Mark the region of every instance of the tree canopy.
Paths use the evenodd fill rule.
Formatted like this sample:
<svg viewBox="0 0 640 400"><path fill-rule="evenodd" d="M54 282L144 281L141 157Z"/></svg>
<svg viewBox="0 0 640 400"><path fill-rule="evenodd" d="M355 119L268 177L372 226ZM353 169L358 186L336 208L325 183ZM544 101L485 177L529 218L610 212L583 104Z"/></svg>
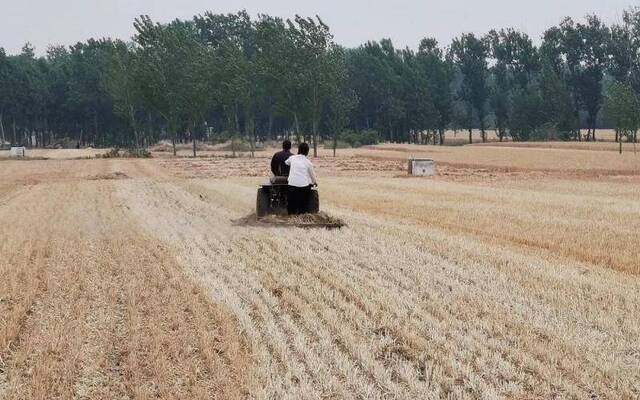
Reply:
<svg viewBox="0 0 640 400"><path fill-rule="evenodd" d="M28 42L19 54L8 54L0 47L0 145L56 146L83 145L144 147L161 139L177 142L193 141L200 140L244 140L251 144L284 137L310 142L316 155L318 147L329 140L335 149L342 137L352 142L376 140L444 144L448 129L468 129L479 129L485 141L487 129L495 129L500 140L596 140L596 128L621 124L616 110L636 105L629 99L640 96L640 8L624 10L622 22L608 26L593 14L578 22L568 17L545 32L538 47L527 34L511 28L494 29L481 36L464 32L445 47L427 36L415 48L397 49L389 38L367 42L355 48L345 48L335 43L330 27L318 16L283 19L262 14L253 19L246 11L229 14L203 13L190 19L159 23L144 15L134 20L135 36L128 41L105 38L51 47L40 57Z"/></svg>

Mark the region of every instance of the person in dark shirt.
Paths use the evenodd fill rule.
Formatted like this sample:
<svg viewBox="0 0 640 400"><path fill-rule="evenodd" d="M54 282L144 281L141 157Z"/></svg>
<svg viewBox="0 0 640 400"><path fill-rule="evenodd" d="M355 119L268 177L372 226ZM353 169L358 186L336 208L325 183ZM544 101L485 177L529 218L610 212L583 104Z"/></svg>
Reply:
<svg viewBox="0 0 640 400"><path fill-rule="evenodd" d="M291 143L289 140L285 140L282 145L283 150L276 153L273 157L271 161L271 170L274 176L289 176L290 167L284 163L292 154L290 151L291 147Z"/></svg>

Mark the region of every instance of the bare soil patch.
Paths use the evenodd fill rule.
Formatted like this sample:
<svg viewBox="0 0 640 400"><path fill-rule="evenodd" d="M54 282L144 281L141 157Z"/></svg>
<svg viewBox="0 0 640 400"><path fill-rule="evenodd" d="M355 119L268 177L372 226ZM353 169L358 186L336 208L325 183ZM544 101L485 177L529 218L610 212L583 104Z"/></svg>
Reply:
<svg viewBox="0 0 640 400"><path fill-rule="evenodd" d="M330 216L324 212L314 214L292 215L268 215L264 217L257 217L255 213L231 221L236 226L288 227L338 229L346 225L344 221L338 218Z"/></svg>
<svg viewBox="0 0 640 400"><path fill-rule="evenodd" d="M268 177L270 173L269 167L270 157L242 158L216 157L210 158L185 159L181 158L160 160L159 163L169 171L174 177L189 178L214 178L219 179L233 177ZM356 175L361 176L376 176L397 174L407 169L406 161L389 159L382 159L344 154L337 157L325 156L311 159L319 175L350 176Z"/></svg>
<svg viewBox="0 0 640 400"><path fill-rule="evenodd" d="M114 172L108 173L95 175L88 178L90 180L105 180L124 179L129 179L129 176L124 173L120 171L116 171Z"/></svg>

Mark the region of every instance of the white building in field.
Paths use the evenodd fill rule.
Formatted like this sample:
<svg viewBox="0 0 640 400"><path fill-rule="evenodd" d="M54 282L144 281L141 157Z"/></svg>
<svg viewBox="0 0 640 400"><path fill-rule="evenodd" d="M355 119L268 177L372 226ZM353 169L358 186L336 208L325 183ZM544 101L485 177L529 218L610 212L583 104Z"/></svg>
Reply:
<svg viewBox="0 0 640 400"><path fill-rule="evenodd" d="M25 147L11 147L10 152L10 157L23 158L27 156L26 149Z"/></svg>
<svg viewBox="0 0 640 400"><path fill-rule="evenodd" d="M409 175L416 176L434 176L434 163L432 159L423 159L413 158L408 160L408 169Z"/></svg>

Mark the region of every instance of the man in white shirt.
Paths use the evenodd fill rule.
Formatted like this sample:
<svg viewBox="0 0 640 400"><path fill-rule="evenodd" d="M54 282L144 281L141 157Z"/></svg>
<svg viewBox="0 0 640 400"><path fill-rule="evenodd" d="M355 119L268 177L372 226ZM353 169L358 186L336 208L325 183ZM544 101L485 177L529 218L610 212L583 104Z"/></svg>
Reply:
<svg viewBox="0 0 640 400"><path fill-rule="evenodd" d="M313 165L307 157L309 152L309 145L306 143L300 143L298 150L298 154L288 158L284 163L290 167L288 182L289 187L288 200L288 214L302 214L308 212L307 208L311 193L311 186L318 186Z"/></svg>

